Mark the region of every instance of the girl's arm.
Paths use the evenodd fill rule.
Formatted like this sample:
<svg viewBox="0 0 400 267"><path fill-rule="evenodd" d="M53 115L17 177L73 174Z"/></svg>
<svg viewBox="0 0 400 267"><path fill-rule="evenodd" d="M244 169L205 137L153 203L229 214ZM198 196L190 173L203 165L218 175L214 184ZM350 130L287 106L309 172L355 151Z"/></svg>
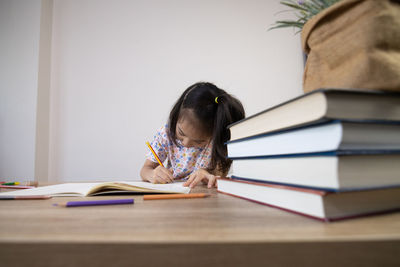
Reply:
<svg viewBox="0 0 400 267"><path fill-rule="evenodd" d="M161 166L157 163L155 163L150 160L146 159L144 164L140 172L141 177L143 181L154 183L161 183L163 184L173 182L173 176L170 170L166 169L166 168Z"/></svg>

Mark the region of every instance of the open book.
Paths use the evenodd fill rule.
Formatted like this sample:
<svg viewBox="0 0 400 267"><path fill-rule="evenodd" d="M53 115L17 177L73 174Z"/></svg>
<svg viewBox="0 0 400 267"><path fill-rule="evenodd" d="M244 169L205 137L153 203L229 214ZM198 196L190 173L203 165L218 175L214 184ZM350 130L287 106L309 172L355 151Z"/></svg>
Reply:
<svg viewBox="0 0 400 267"><path fill-rule="evenodd" d="M48 195L56 197L59 196L92 196L108 194L125 193L138 193L142 194L147 193L190 193L190 187L184 187L182 182L177 182L169 184L154 184L146 182L119 181L117 182L109 182L87 183L68 183L46 186L39 187L31 189L20 190L0 193L0 195L15 196L25 196Z"/></svg>

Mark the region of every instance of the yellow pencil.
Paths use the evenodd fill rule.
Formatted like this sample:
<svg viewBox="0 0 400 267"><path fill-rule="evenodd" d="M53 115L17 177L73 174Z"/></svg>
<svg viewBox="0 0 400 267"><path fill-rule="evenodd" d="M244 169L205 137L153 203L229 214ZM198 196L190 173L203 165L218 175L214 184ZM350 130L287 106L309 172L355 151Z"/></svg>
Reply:
<svg viewBox="0 0 400 267"><path fill-rule="evenodd" d="M155 152L152 147L148 141L146 141L146 143L149 148L158 162L163 168L164 166L160 160L158 156Z"/></svg>

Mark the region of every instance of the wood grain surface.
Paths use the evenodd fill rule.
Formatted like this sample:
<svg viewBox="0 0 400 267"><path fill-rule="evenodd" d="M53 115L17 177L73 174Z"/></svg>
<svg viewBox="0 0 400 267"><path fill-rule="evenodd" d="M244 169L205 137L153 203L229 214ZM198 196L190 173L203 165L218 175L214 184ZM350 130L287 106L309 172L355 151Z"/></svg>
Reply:
<svg viewBox="0 0 400 267"><path fill-rule="evenodd" d="M135 205L121 205L71 208L53 207L53 203L84 199L74 197L54 198L47 200L22 200L0 201L0 262L8 264L3 266L22 266L29 261L30 266L75 266L77 260L102 266L106 266L116 260L122 264L134 263L149 266L160 266L168 261L173 266L185 266L189 263L194 266L220 266L227 264L239 266L262 266L267 262L290 264L306 263L310 265L327 264L328 259L334 266L346 262L354 266L367 266L377 262L395 266L400 263L400 213L394 213L329 223L322 222L219 193L214 189L210 190L203 186L198 186L192 192L211 193L210 197L204 198L143 201L143 195L89 197L88 199L135 198ZM15 253L27 257L14 257Z"/></svg>

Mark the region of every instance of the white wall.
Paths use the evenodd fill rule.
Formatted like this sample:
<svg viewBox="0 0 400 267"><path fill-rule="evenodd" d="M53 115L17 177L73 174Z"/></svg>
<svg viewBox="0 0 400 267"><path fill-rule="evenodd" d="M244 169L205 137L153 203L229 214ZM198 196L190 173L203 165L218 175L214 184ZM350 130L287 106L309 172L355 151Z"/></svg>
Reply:
<svg viewBox="0 0 400 267"><path fill-rule="evenodd" d="M145 143L165 121L174 102L187 86L198 81L210 81L232 93L242 100L249 115L301 93L302 58L299 37L294 35L292 30L267 31L269 25L278 18L273 15L283 9L277 1L251 0L232 1L144 0L137 1L75 0L63 1L55 0L54 5L52 71L50 178L58 180L80 180L139 179L139 171L147 151Z"/></svg>
<svg viewBox="0 0 400 267"><path fill-rule="evenodd" d="M36 113L38 73L41 0L26 1L22 0L0 0L0 7L0 176L1 180L16 179L34 179Z"/></svg>
<svg viewBox="0 0 400 267"><path fill-rule="evenodd" d="M299 36L291 30L266 31L275 20L283 18L274 15L283 9L279 1L251 0L174 0L54 0L52 23L50 93L48 102L45 94L41 99L50 103L49 119L48 160L45 151L36 154L36 162L42 170L48 169L48 176L51 181L103 180L118 179L139 179L139 171L147 151L145 143L165 121L174 102L186 87L197 81L210 81L238 97L243 102L248 116L301 93L302 60ZM34 161L35 90L31 90L38 73L37 64L38 23L39 1L26 1L18 7L17 31L9 24L15 20L9 11L9 6L19 2L10 0L2 2L0 17L2 40L7 40L1 49L1 60L0 139L0 174L16 176L21 169L27 170L19 175L31 175ZM45 108L39 102L37 123L46 122ZM42 127L42 136L36 140L37 147L47 149L40 143L46 140L46 127ZM16 120L19 124L6 131ZM41 66L46 67L41 56ZM23 82L29 79L26 87Z"/></svg>

